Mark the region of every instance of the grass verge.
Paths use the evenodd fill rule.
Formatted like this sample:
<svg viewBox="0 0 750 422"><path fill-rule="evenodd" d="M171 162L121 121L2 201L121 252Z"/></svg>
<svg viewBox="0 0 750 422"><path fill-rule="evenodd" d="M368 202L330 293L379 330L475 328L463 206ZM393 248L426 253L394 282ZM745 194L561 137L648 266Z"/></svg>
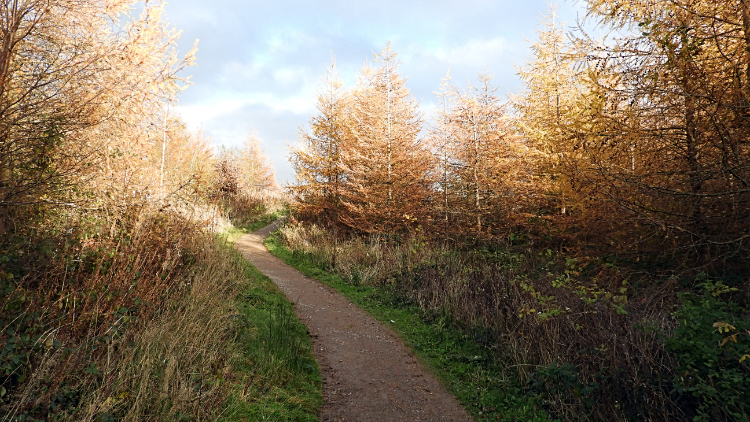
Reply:
<svg viewBox="0 0 750 422"><path fill-rule="evenodd" d="M238 226L231 226L225 230L222 234L226 242L233 244L240 236L260 229L270 224L283 215L283 210L267 214L263 214L254 218L246 224Z"/></svg>
<svg viewBox="0 0 750 422"><path fill-rule="evenodd" d="M239 328L234 343L236 352L230 363L233 369L234 379L230 381L229 394L221 421L317 421L322 399L322 380L318 366L312 353L312 343L305 326L296 318L292 306L272 281L241 256L232 246L235 240L244 233L256 230L274 219L270 216L248 227L230 229L220 241L225 248L231 249L230 254L248 281L247 288L235 298L236 320Z"/></svg>
<svg viewBox="0 0 750 422"><path fill-rule="evenodd" d="M290 251L275 233L266 238L265 244L269 251L307 276L314 278L330 286L379 320L391 326L424 363L441 379L448 389L477 421L519 420L539 422L551 420L533 399L526 396L518 382L503 375L500 365L492 360L492 353L482 345L481 333L472 335L462 330L453 319L445 315L424 312L419 307L404 300L391 287L355 286L347 283L339 276L326 271L315 264L314 260L305 254Z"/></svg>

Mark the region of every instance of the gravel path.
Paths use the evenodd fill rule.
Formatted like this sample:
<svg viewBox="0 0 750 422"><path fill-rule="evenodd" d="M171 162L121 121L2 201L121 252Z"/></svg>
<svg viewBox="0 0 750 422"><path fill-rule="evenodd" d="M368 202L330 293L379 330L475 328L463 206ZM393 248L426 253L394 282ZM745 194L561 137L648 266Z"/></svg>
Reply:
<svg viewBox="0 0 750 422"><path fill-rule="evenodd" d="M392 331L330 288L303 275L268 252L263 245L263 239L277 227L275 223L265 228L239 238L235 245L251 263L275 282L294 305L298 316L307 326L313 338L315 355L324 376L324 403L321 413L321 421L366 421L379 422L402 421L472 421L451 394L446 392L439 382L425 370Z"/></svg>

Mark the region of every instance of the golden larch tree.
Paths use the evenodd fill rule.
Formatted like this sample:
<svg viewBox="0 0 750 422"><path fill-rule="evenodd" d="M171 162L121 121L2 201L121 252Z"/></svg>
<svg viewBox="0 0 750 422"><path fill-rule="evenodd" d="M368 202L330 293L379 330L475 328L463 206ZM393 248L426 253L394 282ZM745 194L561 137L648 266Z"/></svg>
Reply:
<svg viewBox="0 0 750 422"><path fill-rule="evenodd" d="M465 92L459 92L454 88L457 98L450 117L454 140L455 168L456 181L454 188L459 199L459 212L462 217L461 226L478 236L491 230L494 223L500 218L501 198L510 195L503 182L506 176L499 166L509 150L510 130L506 116L506 107L495 93L496 89L491 86L491 76L485 72L479 76L480 86L476 87L470 84Z"/></svg>
<svg viewBox="0 0 750 422"><path fill-rule="evenodd" d="M542 28L537 31L538 40L530 45L532 57L524 66L518 68L518 74L525 85L522 92L514 96L512 101L517 117L515 122L519 132L528 142L539 164L537 183L545 183L549 185L550 200L556 202L560 213L565 216L570 210L574 196L570 187L570 178L576 176L565 170L570 167L565 165L566 161L575 160L576 152L572 147L569 129L574 119L578 98L581 94L579 75L575 68L577 56L565 34L562 22L557 21L557 7L553 5L542 21Z"/></svg>
<svg viewBox="0 0 750 422"><path fill-rule="evenodd" d="M608 45L582 36L575 41L585 60L587 97L580 117L574 124L571 139L586 158L576 163L575 169L586 182L587 195L615 204L619 210L617 220L630 222L624 230L636 232L632 244L643 252L679 251L693 255L688 261L695 265L720 263L742 251L747 252L750 239L750 114L750 5L747 1L672 0L667 2L597 0L589 3L590 14L617 29L625 29L628 35Z"/></svg>
<svg viewBox="0 0 750 422"><path fill-rule="evenodd" d="M345 179L341 161L341 151L344 147L347 121L347 95L337 74L335 62L327 70L317 102L317 114L311 117L309 131L300 131L300 142L291 149L290 160L296 173L297 183L289 188L296 201L300 215L327 223L339 223L339 216L341 187Z"/></svg>
<svg viewBox="0 0 750 422"><path fill-rule="evenodd" d="M240 155L240 171L242 179L241 181L244 188L250 195L263 196L278 191L279 187L275 175L275 170L268 157L265 153L260 144L260 140L256 133L253 132L243 145Z"/></svg>
<svg viewBox="0 0 750 422"><path fill-rule="evenodd" d="M422 126L422 118L417 108L417 104L405 86L406 81L397 72L399 64L389 42L375 58L378 67L367 66L362 70L356 86L351 92L350 109L347 122L346 147L341 152L341 161L346 177L341 196L342 211L342 221L352 228L366 232L396 233L426 223L429 213L425 202L432 187L431 173L432 156L419 137Z"/></svg>
<svg viewBox="0 0 750 422"><path fill-rule="evenodd" d="M143 199L147 196L144 188L152 178L129 169L139 168L142 161L148 160L153 139L147 120L158 112L161 102L179 90L177 73L192 62L193 51L182 59L177 58L175 41L179 35L162 20L163 4L146 4L139 17L131 18L129 11L137 1L123 0L90 1L78 0L45 1L37 0L19 0L0 4L0 31L3 35L0 45L0 233L18 216L30 214L19 211L24 207L41 207L92 201L92 206L99 207L105 202L120 203L135 190ZM73 189L85 183L86 190Z"/></svg>
<svg viewBox="0 0 750 422"><path fill-rule="evenodd" d="M438 98L439 105L428 133L427 142L434 155L436 167L435 171L436 187L438 191L433 206L436 222L439 220L444 233L451 231L456 219L458 210L454 207L456 175L455 169L457 165L456 158L455 126L452 121L452 113L458 93L451 80L449 71L442 80L440 91L435 92Z"/></svg>

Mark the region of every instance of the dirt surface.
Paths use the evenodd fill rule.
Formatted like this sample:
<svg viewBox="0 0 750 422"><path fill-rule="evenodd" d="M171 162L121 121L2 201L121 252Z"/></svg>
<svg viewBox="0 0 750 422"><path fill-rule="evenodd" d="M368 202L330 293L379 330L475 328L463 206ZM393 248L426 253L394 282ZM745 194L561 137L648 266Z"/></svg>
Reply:
<svg viewBox="0 0 750 422"><path fill-rule="evenodd" d="M263 239L276 228L276 223L239 238L235 245L251 263L275 282L294 305L298 316L307 326L312 336L316 358L324 376L324 403L321 413L321 421L371 421L375 422L406 421L472 421L465 411L437 380L426 371L392 331L329 287L305 276L269 253L263 245Z"/></svg>

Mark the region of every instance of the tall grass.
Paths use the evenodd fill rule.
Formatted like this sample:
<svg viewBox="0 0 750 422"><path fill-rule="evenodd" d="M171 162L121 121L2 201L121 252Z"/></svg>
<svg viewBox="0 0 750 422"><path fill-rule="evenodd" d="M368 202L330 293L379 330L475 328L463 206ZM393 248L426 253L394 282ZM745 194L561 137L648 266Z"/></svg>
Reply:
<svg viewBox="0 0 750 422"><path fill-rule="evenodd" d="M74 226L51 226L29 239L7 239L0 255L0 309L0 420L211 420L227 417L239 404L250 408L275 401L256 391L251 396L240 394L247 377L247 359L260 362L268 352L259 345L274 344L264 332L255 332L249 328L270 325L262 315L248 320L248 309L285 302L282 295L221 239L217 239L209 228L168 210L132 209L114 222L100 216L68 216L54 221L74 221ZM283 382L271 379L279 365L251 372L264 375L252 379L258 390L280 388L304 404L302 414L316 414L320 387L316 384L314 360L303 377L295 372ZM312 359L311 348L296 336L299 355ZM261 299L248 305L245 297L261 290ZM278 328L274 338L284 335ZM289 379L297 384L287 387ZM298 397L297 390L306 392Z"/></svg>
<svg viewBox="0 0 750 422"><path fill-rule="evenodd" d="M306 329L297 319L288 302L280 298L279 292L272 292L276 299L265 297L256 291L245 297L251 305L240 311L251 322L237 339L243 354L238 355L234 363L241 375L232 392L232 399L221 420L232 420L317 421L318 410L322 404L322 378L312 352L312 344ZM262 300L264 304L258 307L257 300Z"/></svg>
<svg viewBox="0 0 750 422"><path fill-rule="evenodd" d="M161 310L157 316L140 327L128 330L122 338L111 340L107 343L107 360L101 374L105 380L89 392L82 400L86 407L74 419L94 420L106 414L127 420L167 420L173 418L213 419L217 416L225 397L225 380L232 375L228 346L236 333L231 319L237 314L233 307L232 298L249 285L232 263L231 256L209 239L204 239L205 243L195 260L201 264L183 276L183 281L190 289Z"/></svg>
<svg viewBox="0 0 750 422"><path fill-rule="evenodd" d="M227 261L228 255L219 248L212 236L193 223L167 211L136 210L110 227L107 220L92 217L72 219L83 223L61 233L47 232L34 243L9 242L5 260L2 306L3 353L4 421L21 417L92 420L114 417L130 420L157 420L188 415L198 418L209 418L223 399L221 383L216 382L227 370L227 345L233 334L228 318L233 314L231 298L247 283L241 277L233 276Z"/></svg>
<svg viewBox="0 0 750 422"><path fill-rule="evenodd" d="M647 278L601 259L567 257L560 253L523 244L513 244L464 247L428 241L418 235L407 238L379 237L336 239L316 226L288 226L280 230L281 237L294 254L306 256L323 268L336 272L350 283L384 287L395 291L407 301L419 305L426 315L447 315L456 320L494 356L506 377L519 380L540 403L564 420L689 420L700 414L701 399L683 388L699 382L710 385L710 379L682 385L679 379L676 356L668 350L664 342L680 323L671 316L679 303L674 279L661 281ZM739 381L727 390L739 398L745 385ZM699 329L710 333L713 329L709 324ZM707 347L722 353L712 341Z"/></svg>

